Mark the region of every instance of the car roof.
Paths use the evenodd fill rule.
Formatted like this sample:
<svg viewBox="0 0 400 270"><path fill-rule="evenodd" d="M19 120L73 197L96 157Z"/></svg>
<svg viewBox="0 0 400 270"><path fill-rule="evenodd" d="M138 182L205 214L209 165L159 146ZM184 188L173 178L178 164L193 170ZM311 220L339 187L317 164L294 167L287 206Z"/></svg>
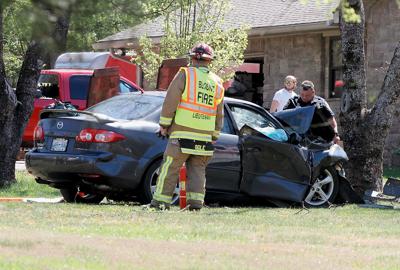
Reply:
<svg viewBox="0 0 400 270"><path fill-rule="evenodd" d="M49 74L50 73L54 74L55 73L72 74L93 74L93 70L81 69L50 69L46 70L42 70L41 72L45 74Z"/></svg>
<svg viewBox="0 0 400 270"><path fill-rule="evenodd" d="M230 103L245 104L257 107L262 108L262 107L254 103L245 100L228 97L224 97L224 101ZM143 95L156 96L165 97L167 92L168 91L162 90L154 90L150 91L146 91L143 93L142 93ZM124 93L124 95L130 95L134 93L132 93Z"/></svg>
<svg viewBox="0 0 400 270"><path fill-rule="evenodd" d="M46 70L42 70L41 73L42 74L59 74L78 75L92 75L94 71L95 70L89 69L50 69ZM137 88L141 91L143 91L143 89L134 82L130 81L129 79L125 77L120 75L120 78L125 81L131 84Z"/></svg>

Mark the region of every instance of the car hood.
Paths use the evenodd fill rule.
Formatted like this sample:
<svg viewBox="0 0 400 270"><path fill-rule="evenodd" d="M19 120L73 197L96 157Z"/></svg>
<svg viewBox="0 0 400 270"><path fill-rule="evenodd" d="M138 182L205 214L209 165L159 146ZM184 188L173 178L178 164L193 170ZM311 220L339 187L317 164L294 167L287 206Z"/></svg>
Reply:
<svg viewBox="0 0 400 270"><path fill-rule="evenodd" d="M278 112L273 113L274 116L288 129L297 133L301 135L305 135L311 127L312 120L314 115L315 107L313 106L309 106L305 107L301 107L292 109L285 110Z"/></svg>

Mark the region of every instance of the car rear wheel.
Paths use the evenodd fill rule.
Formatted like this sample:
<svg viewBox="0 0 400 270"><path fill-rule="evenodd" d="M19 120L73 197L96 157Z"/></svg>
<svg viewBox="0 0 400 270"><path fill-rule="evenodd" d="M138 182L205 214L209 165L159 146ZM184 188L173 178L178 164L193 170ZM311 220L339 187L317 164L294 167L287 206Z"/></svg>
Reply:
<svg viewBox="0 0 400 270"><path fill-rule="evenodd" d="M73 188L64 189L60 189L60 192L66 202L71 203L80 203L97 204L101 202L104 198L105 197L104 195L96 194L91 194L79 191L76 187L71 187Z"/></svg>
<svg viewBox="0 0 400 270"><path fill-rule="evenodd" d="M151 202L153 195L156 189L156 185L158 177L160 172L162 160L158 160L151 165L147 171L143 182L142 183L141 189L139 192L138 198L140 203L146 204ZM173 194L171 204L177 204L179 200L179 185L177 184Z"/></svg>
<svg viewBox="0 0 400 270"><path fill-rule="evenodd" d="M337 173L334 168L327 168L323 169L315 182L310 189L310 190L304 201L306 206L313 207L321 207L328 206L333 203L338 193L339 187L339 182Z"/></svg>

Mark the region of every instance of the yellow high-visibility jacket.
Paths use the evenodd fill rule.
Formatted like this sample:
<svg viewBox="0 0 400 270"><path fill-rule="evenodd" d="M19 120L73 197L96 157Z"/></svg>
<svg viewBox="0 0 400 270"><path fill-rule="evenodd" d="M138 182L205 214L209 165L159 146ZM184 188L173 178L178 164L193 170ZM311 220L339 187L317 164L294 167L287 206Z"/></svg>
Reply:
<svg viewBox="0 0 400 270"><path fill-rule="evenodd" d="M222 84L222 80L216 75L203 66L191 66L193 67L181 68L173 80L168 88L167 93L162 109L160 120L160 126L167 127L170 138L178 138L209 142L218 138L222 128L224 115L223 104L224 90Z"/></svg>

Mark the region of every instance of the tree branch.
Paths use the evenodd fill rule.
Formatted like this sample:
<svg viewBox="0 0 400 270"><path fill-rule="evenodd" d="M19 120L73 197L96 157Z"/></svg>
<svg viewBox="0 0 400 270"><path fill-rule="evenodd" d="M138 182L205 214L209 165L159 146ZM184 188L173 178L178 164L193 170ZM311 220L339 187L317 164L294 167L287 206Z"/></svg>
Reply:
<svg viewBox="0 0 400 270"><path fill-rule="evenodd" d="M377 100L370 113L371 117L372 125L384 127L385 126L390 126L392 122L394 112L400 96L400 40L395 50L391 63L387 72L379 95Z"/></svg>
<svg viewBox="0 0 400 270"><path fill-rule="evenodd" d="M161 6L161 8L152 12L144 13L138 13L133 9L128 11L131 13L135 16L143 18L148 18L157 17L162 15L166 13L173 5L176 1L174 0L169 1L163 9ZM110 3L116 8L121 10L122 11L126 11L126 9L122 9L121 7L122 5L115 2L116 1L111 1Z"/></svg>

